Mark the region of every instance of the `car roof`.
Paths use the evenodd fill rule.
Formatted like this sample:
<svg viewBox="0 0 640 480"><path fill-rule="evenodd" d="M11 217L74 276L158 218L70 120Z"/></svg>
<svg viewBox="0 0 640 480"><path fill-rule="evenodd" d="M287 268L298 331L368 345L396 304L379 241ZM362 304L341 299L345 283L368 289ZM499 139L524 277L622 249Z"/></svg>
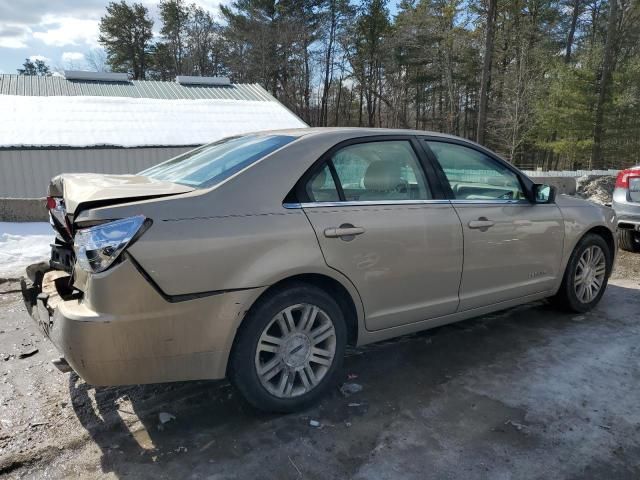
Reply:
<svg viewBox="0 0 640 480"><path fill-rule="evenodd" d="M410 129L371 128L363 127L313 127L309 128L302 128L290 129L272 130L256 132L262 134L272 134L287 135L299 137L308 136L316 136L338 134L343 135L346 133L352 133L354 138L362 135L366 136L379 135L426 135L446 138L464 140L460 137L431 131L426 131Z"/></svg>

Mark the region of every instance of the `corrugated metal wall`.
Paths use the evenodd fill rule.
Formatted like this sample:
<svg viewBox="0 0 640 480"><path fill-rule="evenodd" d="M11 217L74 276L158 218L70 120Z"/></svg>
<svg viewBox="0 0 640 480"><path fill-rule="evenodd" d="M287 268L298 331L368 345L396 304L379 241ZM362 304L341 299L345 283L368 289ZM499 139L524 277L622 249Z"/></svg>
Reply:
<svg viewBox="0 0 640 480"><path fill-rule="evenodd" d="M46 196L49 180L60 173L78 172L113 173L117 174L135 173L180 154L195 147L158 147L156 148L110 148L88 149L0 149L0 198L37 198Z"/></svg>

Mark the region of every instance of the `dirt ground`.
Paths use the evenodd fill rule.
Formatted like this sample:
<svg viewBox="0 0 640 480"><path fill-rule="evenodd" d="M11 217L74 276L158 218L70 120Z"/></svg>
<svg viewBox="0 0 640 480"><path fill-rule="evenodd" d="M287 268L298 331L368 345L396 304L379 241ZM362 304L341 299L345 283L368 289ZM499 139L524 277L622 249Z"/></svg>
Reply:
<svg viewBox="0 0 640 480"><path fill-rule="evenodd" d="M530 478L640 478L640 256L621 252L606 295L595 310L585 315L560 314L545 301L351 351L342 374L344 381L359 383L364 390L345 398L338 390L305 413L282 416L258 414L246 406L226 382L191 382L121 388L92 388L73 375L59 373L48 363L57 353L25 314L16 283L0 283L0 475L9 478L166 478L265 479ZM176 417L162 425L159 414ZM23 359L19 354L39 351Z"/></svg>

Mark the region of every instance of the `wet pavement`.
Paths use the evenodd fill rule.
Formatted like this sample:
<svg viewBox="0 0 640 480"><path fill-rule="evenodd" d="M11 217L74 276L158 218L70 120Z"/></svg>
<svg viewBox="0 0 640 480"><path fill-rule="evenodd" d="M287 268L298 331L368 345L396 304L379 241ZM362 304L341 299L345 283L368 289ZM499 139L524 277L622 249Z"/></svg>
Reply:
<svg viewBox="0 0 640 480"><path fill-rule="evenodd" d="M0 285L0 473L10 478L167 478L264 479L533 478L640 478L640 275L625 255L599 307L585 315L563 313L542 302L349 351L341 381L360 384L363 390L346 397L337 389L318 405L302 413L283 416L260 414L250 409L226 382L192 382L119 388L92 388L75 376L54 371L47 361L57 355L51 344L42 338L21 307L19 297L8 284ZM19 353L37 348L34 355L20 360Z"/></svg>

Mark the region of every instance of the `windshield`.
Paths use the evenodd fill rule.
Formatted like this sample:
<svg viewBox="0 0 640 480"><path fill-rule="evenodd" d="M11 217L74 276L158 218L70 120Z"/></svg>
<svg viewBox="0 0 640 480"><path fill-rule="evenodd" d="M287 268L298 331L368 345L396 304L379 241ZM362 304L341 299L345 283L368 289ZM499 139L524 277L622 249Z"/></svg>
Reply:
<svg viewBox="0 0 640 480"><path fill-rule="evenodd" d="M138 175L143 175L154 179L178 183L198 188L205 188L221 182L246 167L292 141L297 137L278 135L248 135L239 137L232 137L201 147L142 171Z"/></svg>

